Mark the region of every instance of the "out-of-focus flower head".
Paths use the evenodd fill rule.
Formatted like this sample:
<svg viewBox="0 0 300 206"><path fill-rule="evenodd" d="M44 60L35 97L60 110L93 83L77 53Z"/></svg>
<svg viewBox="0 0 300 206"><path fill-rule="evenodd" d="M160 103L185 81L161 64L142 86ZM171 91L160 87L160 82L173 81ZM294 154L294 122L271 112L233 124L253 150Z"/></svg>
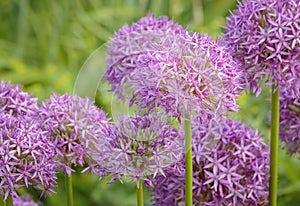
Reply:
<svg viewBox="0 0 300 206"><path fill-rule="evenodd" d="M284 143L285 141L286 146L290 151L292 156L293 155L298 153L300 153L300 98L296 99L295 98L291 98L288 93L281 92L280 101L280 131L279 129L280 134L280 138Z"/></svg>
<svg viewBox="0 0 300 206"><path fill-rule="evenodd" d="M115 123L114 131L108 139L108 144L104 145L102 143L98 145L94 145L91 153L95 162L107 172L113 175L112 181L118 178L121 182L125 178L126 181L136 180L138 186L140 180L144 180L150 184L153 176L160 175L164 175L163 170L168 166L180 160L183 153L183 142L182 138L178 137L178 133L176 129L160 119L150 116L136 116L132 117L124 117Z"/></svg>
<svg viewBox="0 0 300 206"><path fill-rule="evenodd" d="M212 117L212 121L203 121L202 117L194 118L192 124L196 126L193 129L193 202L197 205L266 205L268 196L269 162L269 147L264 143L262 138L258 136L257 132L247 127L240 122L235 122L229 119L221 121L219 118L217 123ZM183 158L179 163L171 166L165 170L165 176L157 176L153 182L152 194L155 205L184 205L185 177L185 162Z"/></svg>
<svg viewBox="0 0 300 206"><path fill-rule="evenodd" d="M31 199L29 196L24 196L24 197L19 196L14 198L13 197L13 202L14 206L41 206L42 204L35 202L32 200Z"/></svg>
<svg viewBox="0 0 300 206"><path fill-rule="evenodd" d="M51 134L56 147L56 152L60 161L63 170L68 174L73 170L69 167L73 164L77 164L81 166L85 163L85 159L90 157L87 149L90 143L97 140L97 142L105 141L105 136L108 135L109 129L109 120L104 112L96 106L95 106L93 102L87 98L82 98L78 96L72 96L65 94L61 96L57 94L53 94L49 99L41 104L39 116L45 127ZM86 163L92 164L90 161Z"/></svg>
<svg viewBox="0 0 300 206"><path fill-rule="evenodd" d="M129 33L124 32L122 28L109 44L108 68L105 76L112 85L112 91L121 97L125 97L130 100L130 104L137 104L140 110L145 109L149 111L161 107L170 114L175 117L181 117L183 113L191 111L191 109L209 112L219 107L234 111L238 110L235 98L240 92L239 80L240 76L235 63L232 58L218 42L212 40L208 35L192 34L186 31L181 27L164 17L156 19L151 16L146 16L130 27L126 26ZM167 29L163 26L152 27L154 25L161 25L162 18L164 20L162 25L176 25ZM119 55L124 56L117 61L110 60ZM144 29L136 29L140 27ZM122 38L126 38L125 42ZM134 52L127 52L133 50Z"/></svg>
<svg viewBox="0 0 300 206"><path fill-rule="evenodd" d="M228 47L231 54L240 65L245 75L244 81L252 90L257 96L261 90L259 82L267 77L266 85L274 84L277 89L279 87L289 92L291 98L300 98L300 0L247 0L239 3L237 9L232 12L231 16L227 18L228 21L223 38L224 42Z"/></svg>

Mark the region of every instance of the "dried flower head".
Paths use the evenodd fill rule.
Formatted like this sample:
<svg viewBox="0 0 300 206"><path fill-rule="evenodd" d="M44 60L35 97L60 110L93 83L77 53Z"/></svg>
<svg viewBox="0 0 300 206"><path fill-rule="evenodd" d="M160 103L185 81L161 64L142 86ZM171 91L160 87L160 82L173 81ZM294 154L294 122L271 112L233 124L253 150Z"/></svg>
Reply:
<svg viewBox="0 0 300 206"><path fill-rule="evenodd" d="M292 156L293 155L298 153L300 153L300 98L296 99L290 98L288 94L282 92L280 98L280 139L284 142L286 143L286 147L290 150Z"/></svg>
<svg viewBox="0 0 300 206"><path fill-rule="evenodd" d="M143 30L137 29L140 22L133 24L130 28L131 33L125 33L122 28L109 45L109 49L108 68L106 73L106 77L112 85L112 91L122 97L128 98L131 104L137 104L140 110L145 109L152 110L161 107L170 114L176 117L180 117L184 113L192 109L201 111L205 110L208 112L220 107L233 111L237 111L237 105L234 98L238 95L240 89L239 82L239 74L237 71L236 65L229 54L225 52L218 42L212 40L208 35L190 34L181 27L178 29L170 29L166 30L163 26L153 28L153 21L158 25L162 18L155 19L151 16L140 19L143 23ZM118 56L124 56L112 64L113 55ZM165 25L173 25L174 23L166 18L164 18ZM148 31L148 26L151 33L140 32L145 30ZM127 43L119 36L126 37ZM140 45L131 49L131 45L136 45ZM134 50L134 55L128 51ZM143 41L148 43L144 46ZM130 34L134 33L134 37Z"/></svg>
<svg viewBox="0 0 300 206"><path fill-rule="evenodd" d="M32 186L40 190L51 191L56 181L56 170L57 163L55 160L55 152L54 145L51 140L49 133L42 128L40 122L30 116L24 115L20 115L16 118L14 115L5 113L0 110L0 195L4 195L5 199L10 195L14 197L17 196L16 189L26 186Z"/></svg>
<svg viewBox="0 0 300 206"><path fill-rule="evenodd" d="M201 117L193 119L193 148L193 202L197 205L266 205L268 196L269 148L258 135L257 132L247 127L240 122L234 122L228 119L221 122L210 121L206 121ZM184 205L185 175L185 162L183 158L177 165L174 165L165 170L165 176L159 176L153 181L155 186L151 189L155 205Z"/></svg>
<svg viewBox="0 0 300 206"><path fill-rule="evenodd" d="M177 130L161 120L150 116L144 116L142 117L136 116L134 117L124 117L115 123L114 131L111 136L107 137L108 141L106 145L101 144L95 145L92 152L93 158L106 172L113 174L113 178L112 181L117 178L121 181L124 177L128 182L136 178L138 186L140 180L144 180L150 184L153 176L159 175L164 175L163 169L176 162L181 158L183 151L183 141L178 136Z"/></svg>
<svg viewBox="0 0 300 206"><path fill-rule="evenodd" d="M228 23L225 29L224 38L225 44L229 47L230 53L234 56L236 61L241 64L241 67L245 74L245 83L258 95L261 90L259 82L267 76L267 85L273 84L277 87L285 89L292 98L300 98L300 6L300 0L247 0L239 3L237 10L233 11L230 17L227 18Z"/></svg>
<svg viewBox="0 0 300 206"><path fill-rule="evenodd" d="M56 151L63 169L68 174L72 173L70 166L73 164L77 164L81 166L85 163L85 159L90 157L87 151L88 146L90 142L99 139L102 141L109 127L109 120L104 112L93 104L93 102L87 98L82 98L78 96L72 96L65 94L61 96L53 94L48 101L43 102L40 108L39 118L44 122L44 126L51 134L56 146Z"/></svg>

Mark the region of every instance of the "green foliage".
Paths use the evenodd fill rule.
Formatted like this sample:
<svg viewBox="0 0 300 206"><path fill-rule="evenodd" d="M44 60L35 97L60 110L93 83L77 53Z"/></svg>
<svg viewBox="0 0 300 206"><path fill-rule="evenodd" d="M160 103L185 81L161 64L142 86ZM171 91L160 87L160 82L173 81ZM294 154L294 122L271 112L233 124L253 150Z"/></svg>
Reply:
<svg viewBox="0 0 300 206"><path fill-rule="evenodd" d="M209 34L214 38L218 37L226 23L226 16L229 10L235 8L236 4L234 0L126 0L45 0L41 1L27 0L1 0L0 5L0 77L4 80L23 85L25 90L31 92L41 100L49 98L52 92L64 93L89 89L89 81L92 77L86 77L87 88L78 88L74 87L77 76L83 64L93 51L105 43L123 24L132 22L149 13L156 15L167 15L181 24L186 25L191 30ZM73 177L75 205L119 205L128 206L136 204L135 183L127 183L123 185L119 183L107 184L108 179L100 180L94 175L81 174L79 170ZM300 164L298 157L291 157L281 150L280 156L278 205L300 205ZM262 95L257 98L251 94L244 94L238 99L242 109L233 116L256 129L268 140L269 134L269 124L268 118L270 107L270 96ZM112 96L109 96L106 90L109 87L101 86L97 92L96 99L97 104L112 116L111 110L115 108L125 108L118 105L112 107L111 102ZM57 193L49 196L43 201L45 205L66 205L66 197L62 195L65 191L63 176L59 175ZM40 194L36 194L31 188L31 193L37 200ZM148 192L146 193L147 205L150 205ZM99 63L99 70L103 69L104 65Z"/></svg>

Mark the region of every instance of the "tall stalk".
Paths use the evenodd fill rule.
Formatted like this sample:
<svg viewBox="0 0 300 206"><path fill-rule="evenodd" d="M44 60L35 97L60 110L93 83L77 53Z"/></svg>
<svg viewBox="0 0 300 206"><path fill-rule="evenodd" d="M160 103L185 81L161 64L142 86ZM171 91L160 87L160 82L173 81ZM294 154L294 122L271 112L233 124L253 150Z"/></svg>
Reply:
<svg viewBox="0 0 300 206"><path fill-rule="evenodd" d="M137 189L137 205L140 206L144 206L143 193L143 180L140 180L139 183L139 187Z"/></svg>
<svg viewBox="0 0 300 206"><path fill-rule="evenodd" d="M5 206L4 202L4 198L1 194L0 196L0 206Z"/></svg>
<svg viewBox="0 0 300 206"><path fill-rule="evenodd" d="M192 163L192 135L191 126L190 115L186 113L185 116L185 121L184 125L185 133L185 151L186 171L186 179L185 198L185 206L192 206L192 200L193 196L192 183L193 172Z"/></svg>
<svg viewBox="0 0 300 206"><path fill-rule="evenodd" d="M272 87L272 109L271 130L271 143L270 164L270 179L269 198L270 206L276 206L277 204L277 185L278 179L277 181L278 175L278 156L279 128L279 118L280 112L279 114L280 102L279 98L280 92L278 88L275 92L274 89L274 84Z"/></svg>
<svg viewBox="0 0 300 206"><path fill-rule="evenodd" d="M67 206L72 206L74 205L73 194L72 179L72 173L69 174L71 175L67 175L66 173L65 178L65 184L67 196Z"/></svg>
<svg viewBox="0 0 300 206"><path fill-rule="evenodd" d="M0 206L13 206L13 200L11 195L8 196L6 200L4 200L4 198L1 194L0 196Z"/></svg>

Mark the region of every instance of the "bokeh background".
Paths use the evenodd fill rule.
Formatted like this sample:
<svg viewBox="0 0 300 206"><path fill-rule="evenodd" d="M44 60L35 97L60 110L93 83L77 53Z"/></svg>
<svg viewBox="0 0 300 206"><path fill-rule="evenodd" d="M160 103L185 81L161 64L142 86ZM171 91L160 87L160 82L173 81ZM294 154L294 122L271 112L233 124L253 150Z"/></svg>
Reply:
<svg viewBox="0 0 300 206"><path fill-rule="evenodd" d="M53 92L73 94L76 79L80 70L93 51L100 47L112 37L115 32L125 23L129 24L150 13L156 16L165 15L181 24L186 26L189 30L208 34L215 38L221 37L223 28L226 24L226 16L230 15L229 11L236 7L236 0L39 0L0 0L0 79L23 85L24 90L38 97L40 101L47 99ZM95 175L81 173L82 168L76 168L76 172L73 177L75 205L80 206L84 205L89 206L131 206L136 205L135 182L122 185L121 183L107 184L108 179L100 179ZM290 157L282 147L280 151L278 205L287 206L300 205L300 156ZM265 93L257 98L251 94L242 94L239 99L240 111L232 116L236 119L241 119L246 124L258 130L268 143L269 137L269 118L270 102L269 89L265 88ZM48 195L46 199L39 200L45 205L66 205L64 181L63 175L58 174L58 186L55 194ZM102 89L97 91L95 98L95 103L111 116L111 97ZM20 191L20 193L30 192L35 200L39 199L39 193L29 188L28 191ZM99 56L99 72L104 68L103 60L105 56ZM151 205L149 193L145 190L146 205ZM86 78L87 86L90 79Z"/></svg>

